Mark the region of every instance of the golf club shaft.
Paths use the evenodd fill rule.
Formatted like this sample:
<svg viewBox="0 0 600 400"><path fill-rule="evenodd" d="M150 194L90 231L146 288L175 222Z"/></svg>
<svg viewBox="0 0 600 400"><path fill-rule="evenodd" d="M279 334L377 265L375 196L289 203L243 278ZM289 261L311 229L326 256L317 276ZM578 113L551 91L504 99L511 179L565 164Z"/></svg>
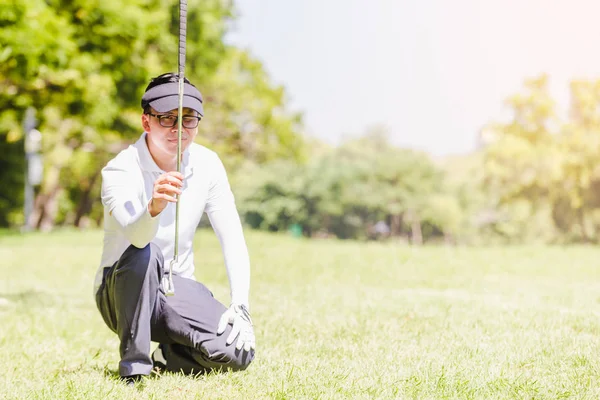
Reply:
<svg viewBox="0 0 600 400"><path fill-rule="evenodd" d="M187 0L180 0L179 44L178 71L179 86L178 97L178 129L177 152L177 163L176 167L178 172L181 172L181 146L182 128L183 106L184 84L185 65L186 43L187 13ZM169 278L171 289L173 289L172 278L172 271L173 267L178 261L179 239L179 222L180 196L177 196L175 222L175 229L174 252L173 261L169 270Z"/></svg>

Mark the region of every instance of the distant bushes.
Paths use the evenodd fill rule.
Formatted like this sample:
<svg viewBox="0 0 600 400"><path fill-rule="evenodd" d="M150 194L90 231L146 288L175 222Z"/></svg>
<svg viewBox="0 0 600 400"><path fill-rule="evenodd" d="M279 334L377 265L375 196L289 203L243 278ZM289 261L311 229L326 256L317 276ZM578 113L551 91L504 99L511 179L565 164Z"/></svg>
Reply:
<svg viewBox="0 0 600 400"><path fill-rule="evenodd" d="M465 208L460 203L459 198L446 183L444 171L425 154L395 147L389 143L385 135L375 131L361 138L349 141L339 147L322 152L304 164L280 161L260 166L254 165L241 168L236 176L234 187L236 194L238 207L246 224L253 228L274 231L284 231L300 226L304 235L312 237L333 235L339 238L370 239L390 237L403 237L414 243L438 239L453 242L458 240L466 219Z"/></svg>

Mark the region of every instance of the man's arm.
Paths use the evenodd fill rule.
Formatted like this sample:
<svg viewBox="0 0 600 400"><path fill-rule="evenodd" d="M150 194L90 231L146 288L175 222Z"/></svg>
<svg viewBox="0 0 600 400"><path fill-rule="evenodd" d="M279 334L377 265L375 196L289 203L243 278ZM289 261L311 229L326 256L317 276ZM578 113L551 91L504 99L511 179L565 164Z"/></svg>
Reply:
<svg viewBox="0 0 600 400"><path fill-rule="evenodd" d="M235 204L234 198L229 185L224 167L218 157L215 166L216 170L211 183L205 209L208 215L214 230L220 241L224 257L231 290L231 305L222 315L218 323L217 334L220 335L224 333L228 325L233 326L226 341L228 345L236 341L236 348L247 352L254 351L256 346L253 325L249 311L250 262L241 223Z"/></svg>
<svg viewBox="0 0 600 400"><path fill-rule="evenodd" d="M205 209L214 230L221 244L230 286L231 303L243 305L249 309L250 264L248 252L239 215L236 208L233 194L230 188L225 169L221 161L217 157L216 170L212 180Z"/></svg>
<svg viewBox="0 0 600 400"><path fill-rule="evenodd" d="M121 230L130 243L136 247L141 248L145 247L156 235L159 225L159 218L151 216L148 208L148 204L142 204L140 191L143 186L142 178L123 168L109 165L102 170L102 202L116 222L120 226Z"/></svg>
<svg viewBox="0 0 600 400"><path fill-rule="evenodd" d="M221 244L223 254L230 285L231 304L242 304L249 308L250 265L248 252L244 237L240 220L237 211L230 211L221 210L208 213L211 224Z"/></svg>

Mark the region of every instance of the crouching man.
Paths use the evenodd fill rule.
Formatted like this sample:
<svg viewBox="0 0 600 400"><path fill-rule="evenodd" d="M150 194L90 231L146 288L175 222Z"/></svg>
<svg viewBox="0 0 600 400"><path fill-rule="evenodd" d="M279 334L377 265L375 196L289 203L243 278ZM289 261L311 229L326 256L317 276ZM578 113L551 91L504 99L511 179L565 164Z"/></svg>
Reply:
<svg viewBox="0 0 600 400"><path fill-rule="evenodd" d="M97 306L106 324L120 339L119 375L130 384L151 373L152 369L193 374L214 370L244 370L254 358L255 339L249 308L250 263L240 220L224 167L216 153L193 142L198 132L198 125L204 113L202 96L195 86L185 79L182 115L178 115L178 75L167 73L152 79L143 96L141 122L144 131L138 140L111 160L102 170L102 201L104 208L104 237L101 263L96 275L94 289ZM231 304L229 309L215 299L209 289L194 278L193 236L203 213L207 214L221 245L231 290ZM176 202L179 202L178 257L172 268L174 296L167 296L169 271L174 254L175 236ZM181 171L177 171L178 118L182 118L181 157ZM160 344L150 356L151 340Z"/></svg>

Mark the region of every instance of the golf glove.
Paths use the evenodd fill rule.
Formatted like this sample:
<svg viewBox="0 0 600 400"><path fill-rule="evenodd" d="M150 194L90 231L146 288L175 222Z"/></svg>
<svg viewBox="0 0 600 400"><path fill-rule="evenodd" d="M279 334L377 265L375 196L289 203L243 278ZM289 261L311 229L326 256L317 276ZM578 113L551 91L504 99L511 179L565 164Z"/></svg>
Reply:
<svg viewBox="0 0 600 400"><path fill-rule="evenodd" d="M247 307L242 304L232 304L223 314L220 319L217 330L218 335L222 334L225 330L228 324L232 324L232 329L226 341L227 346L232 343L237 339L236 348L239 350L243 348L247 352L255 349L255 338L252 321Z"/></svg>

